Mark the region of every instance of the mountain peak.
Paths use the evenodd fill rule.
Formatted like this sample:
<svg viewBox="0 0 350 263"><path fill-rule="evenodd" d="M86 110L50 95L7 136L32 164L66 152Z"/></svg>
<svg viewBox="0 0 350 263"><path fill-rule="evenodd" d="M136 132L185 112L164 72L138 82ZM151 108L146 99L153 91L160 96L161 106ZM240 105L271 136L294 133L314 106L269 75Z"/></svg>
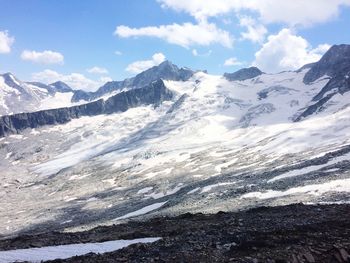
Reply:
<svg viewBox="0 0 350 263"><path fill-rule="evenodd" d="M56 93L57 92L71 92L73 91L72 88L65 83L61 81L56 81L58 82L55 82L51 84L50 83L50 87L53 87Z"/></svg>
<svg viewBox="0 0 350 263"><path fill-rule="evenodd" d="M162 62L157 66L161 67L170 66L174 66L174 65L171 61L167 60L166 60Z"/></svg>
<svg viewBox="0 0 350 263"><path fill-rule="evenodd" d="M256 67L250 67L248 68L244 68L237 71L233 73L225 73L224 76L227 80L232 81L242 81L256 77L264 73L259 69Z"/></svg>
<svg viewBox="0 0 350 263"><path fill-rule="evenodd" d="M16 86L16 87L20 86L20 82L12 73L8 72L3 74L2 75L3 79L4 78L5 83L9 85L10 86Z"/></svg>
<svg viewBox="0 0 350 263"><path fill-rule="evenodd" d="M309 84L314 81L323 76L326 75L330 77L334 77L336 75L343 75L350 71L350 45L342 44L340 45L333 45L323 56L318 62L314 63L309 71L305 75L304 79L304 83Z"/></svg>

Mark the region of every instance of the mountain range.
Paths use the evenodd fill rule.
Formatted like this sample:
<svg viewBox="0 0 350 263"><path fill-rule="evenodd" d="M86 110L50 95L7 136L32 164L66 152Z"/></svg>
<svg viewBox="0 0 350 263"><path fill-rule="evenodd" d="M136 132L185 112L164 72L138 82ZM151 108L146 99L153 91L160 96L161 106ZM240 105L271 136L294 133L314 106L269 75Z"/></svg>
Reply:
<svg viewBox="0 0 350 263"><path fill-rule="evenodd" d="M38 82L25 82L18 80L13 74L9 73L0 75L0 115L6 115L24 112L30 112L47 109L72 106L85 103L99 99L103 97L109 97L123 91L134 89L141 88L157 80L162 79L177 81L186 81L196 72L186 68L180 68L168 61L164 61L159 65L144 71L132 78L126 79L122 81L112 81L107 83L94 92L88 92L81 90L74 90L63 82L59 81L48 85Z"/></svg>
<svg viewBox="0 0 350 263"><path fill-rule="evenodd" d="M335 45L317 62L306 65L298 70L270 74L253 67L220 76L178 67L167 61L127 80L109 82L94 92L74 91L62 82L50 85L22 82L9 73L0 77L3 114L0 118L0 162L1 176L0 207L4 208L0 217L0 235L38 231L44 228L70 231L117 223L133 218L146 218L155 216L176 215L188 212L213 212L238 210L261 206L271 206L295 203L327 203L350 202L350 79L350 45ZM65 98L57 108L47 108L43 102L54 101L61 96Z"/></svg>

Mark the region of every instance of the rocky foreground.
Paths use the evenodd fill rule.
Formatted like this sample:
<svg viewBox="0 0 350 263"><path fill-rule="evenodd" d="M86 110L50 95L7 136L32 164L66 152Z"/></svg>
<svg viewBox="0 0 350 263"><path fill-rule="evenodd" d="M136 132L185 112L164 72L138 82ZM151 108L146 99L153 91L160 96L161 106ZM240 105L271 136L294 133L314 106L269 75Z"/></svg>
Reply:
<svg viewBox="0 0 350 263"><path fill-rule="evenodd" d="M0 250L5 250L75 243L94 242L123 239L132 239L144 237L163 237L160 241L148 244L136 244L117 251L100 255L90 254L65 260L56 260L50 262L276 262L350 262L350 205L307 205L297 204L280 207L262 207L246 211L231 213L221 212L214 214L186 214L176 217L155 218L145 222L130 222L123 224L105 227L99 227L89 231L73 233L62 233L54 232L35 235L27 235L5 240L0 240Z"/></svg>

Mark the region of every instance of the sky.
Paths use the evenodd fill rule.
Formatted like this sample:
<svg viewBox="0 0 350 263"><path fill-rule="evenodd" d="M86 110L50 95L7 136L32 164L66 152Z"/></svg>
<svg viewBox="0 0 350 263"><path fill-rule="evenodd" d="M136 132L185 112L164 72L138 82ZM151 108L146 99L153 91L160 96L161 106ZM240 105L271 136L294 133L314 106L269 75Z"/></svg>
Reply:
<svg viewBox="0 0 350 263"><path fill-rule="evenodd" d="M274 73L286 70L295 70L308 63L316 61L334 44L350 44L350 0L215 0L124 0L0 0L0 73L10 72L22 80L49 83L61 80L74 88L93 91L108 81L125 79L162 62L168 60L181 67L187 67L198 70L206 70L211 74L222 74L226 72L233 72L243 67L256 66L265 72Z"/></svg>

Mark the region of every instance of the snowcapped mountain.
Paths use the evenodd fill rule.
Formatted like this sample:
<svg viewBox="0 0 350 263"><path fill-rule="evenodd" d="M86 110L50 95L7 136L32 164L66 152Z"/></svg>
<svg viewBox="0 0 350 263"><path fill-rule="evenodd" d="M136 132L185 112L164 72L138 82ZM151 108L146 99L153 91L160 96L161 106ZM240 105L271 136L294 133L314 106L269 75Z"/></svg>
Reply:
<svg viewBox="0 0 350 263"><path fill-rule="evenodd" d="M48 109L67 107L82 104L100 99L106 99L121 92L144 87L159 79L179 81L186 81L196 72L186 68L180 68L168 61L165 61L159 65L144 71L132 78L121 81L114 81L108 82L95 92L88 92L81 90L74 90L65 83L60 81L47 85L37 82L22 82L9 72L0 76L0 115L7 115L24 112L30 112Z"/></svg>
<svg viewBox="0 0 350 263"><path fill-rule="evenodd" d="M11 73L7 73L0 75L0 115L8 115L23 112L29 112L46 109L68 106L72 105L71 100L74 91L63 82L58 82L48 85L36 82L23 82L18 79Z"/></svg>
<svg viewBox="0 0 350 263"><path fill-rule="evenodd" d="M89 227L99 224L111 224L137 216L176 214L188 212L213 212L221 210L234 210L264 205L280 205L298 202L310 203L335 202L350 202L350 106L349 101L350 45L332 46L319 62L304 67L297 71L266 74L255 68L242 70L238 73L221 76L210 75L204 72L187 72L167 80L157 80L138 89L127 89L109 98L70 108L2 117L0 123L3 138L0 139L0 167L3 172L0 184L0 206L5 208L0 217L0 233L4 234L47 227L54 229L75 229L82 226Z"/></svg>

